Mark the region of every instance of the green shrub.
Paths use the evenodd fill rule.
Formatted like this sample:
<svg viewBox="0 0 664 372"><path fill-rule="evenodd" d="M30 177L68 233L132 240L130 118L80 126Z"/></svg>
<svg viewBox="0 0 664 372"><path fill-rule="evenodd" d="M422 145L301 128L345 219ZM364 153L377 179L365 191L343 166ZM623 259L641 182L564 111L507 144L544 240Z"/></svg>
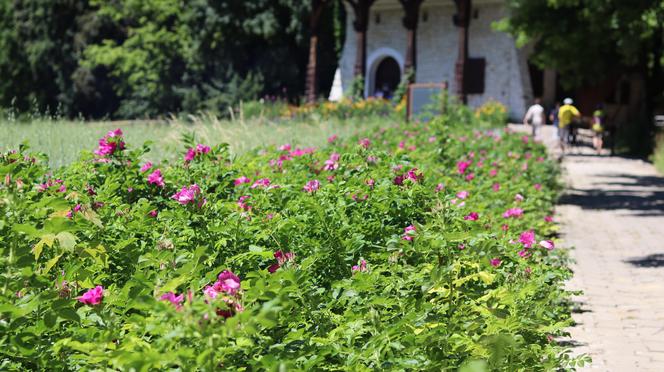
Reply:
<svg viewBox="0 0 664 372"><path fill-rule="evenodd" d="M393 370L448 370L466 365L495 370L553 370L575 366L568 351L551 340L572 323L563 282L571 275L558 251L542 248L557 229L549 218L558 192L557 169L541 145L507 132L471 131L473 121L456 121L452 114L425 124L386 123L383 128L346 141L330 138L328 146L312 149L281 145L233 158L225 145L208 148L187 138L184 160L150 166L139 159L149 156L149 146L132 147L118 130L103 137L95 153L82 152L80 160L52 174L42 157L21 148L0 157L0 270L3 274L0 295L0 363L5 370L51 369L192 370L246 369Z"/></svg>
<svg viewBox="0 0 664 372"><path fill-rule="evenodd" d="M508 120L508 111L506 106L498 101L491 100L486 102L479 107L475 111L475 116L484 126L489 127L501 127L506 125Z"/></svg>
<svg viewBox="0 0 664 372"><path fill-rule="evenodd" d="M656 140L656 144L653 156L653 161L656 168L661 174L664 174L664 134L659 134Z"/></svg>

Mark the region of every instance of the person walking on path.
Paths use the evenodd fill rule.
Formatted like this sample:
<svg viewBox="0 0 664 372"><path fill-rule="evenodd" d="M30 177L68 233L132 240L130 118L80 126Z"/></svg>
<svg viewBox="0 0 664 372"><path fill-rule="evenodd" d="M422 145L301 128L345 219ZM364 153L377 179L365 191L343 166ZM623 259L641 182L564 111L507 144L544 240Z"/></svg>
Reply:
<svg viewBox="0 0 664 372"><path fill-rule="evenodd" d="M591 128L593 132L593 146L599 156L602 152L603 143L604 127L604 113L602 109L602 105L598 105L596 110L593 113L592 124Z"/></svg>
<svg viewBox="0 0 664 372"><path fill-rule="evenodd" d="M532 134L533 138L537 138L540 131L541 127L545 122L545 113L544 109L540 103L540 99L535 97L534 103L527 111L524 117L523 122L526 126L529 122L532 126Z"/></svg>
<svg viewBox="0 0 664 372"><path fill-rule="evenodd" d="M570 98L565 98L563 102L565 104L559 108L558 114L560 133L560 145L564 154L565 150L565 146L569 144L571 132L571 128L574 120L581 117L581 115L577 108L573 104L573 100Z"/></svg>
<svg viewBox="0 0 664 372"><path fill-rule="evenodd" d="M554 133L555 137L554 139L559 139L560 137L560 133L559 120L558 115L560 107L561 107L560 102L557 101L554 108L550 111L549 118L555 128L556 128Z"/></svg>

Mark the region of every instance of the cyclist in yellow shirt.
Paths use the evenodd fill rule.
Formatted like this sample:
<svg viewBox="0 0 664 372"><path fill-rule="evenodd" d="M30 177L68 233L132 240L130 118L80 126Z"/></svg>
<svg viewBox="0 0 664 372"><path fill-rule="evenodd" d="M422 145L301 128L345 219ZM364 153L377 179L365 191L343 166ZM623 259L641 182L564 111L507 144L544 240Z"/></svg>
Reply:
<svg viewBox="0 0 664 372"><path fill-rule="evenodd" d="M575 119L580 117L581 115L577 108L573 106L573 100L570 98L565 98L563 102L565 104L559 108L558 114L560 133L560 142L563 153L565 149L565 145L569 143L570 131L572 124Z"/></svg>

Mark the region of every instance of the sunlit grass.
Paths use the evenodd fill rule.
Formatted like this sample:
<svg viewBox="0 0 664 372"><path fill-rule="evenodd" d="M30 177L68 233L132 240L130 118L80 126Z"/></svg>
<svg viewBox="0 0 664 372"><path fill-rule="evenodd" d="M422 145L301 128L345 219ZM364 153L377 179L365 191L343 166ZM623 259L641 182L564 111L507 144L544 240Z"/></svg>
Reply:
<svg viewBox="0 0 664 372"><path fill-rule="evenodd" d="M207 115L189 117L187 121L175 119L159 121L92 122L39 119L28 122L14 122L0 119L0 151L15 148L25 140L33 151L42 152L49 156L51 166L58 167L72 162L78 157L81 150L92 150L96 148L98 139L111 129L122 128L128 145L136 148L148 140L153 142L149 159L153 161L170 160L181 157L185 149L181 142L182 134L193 133L198 141L210 145L228 143L233 153L240 154L257 147L289 143L307 146L319 146L325 143L328 137L335 134L342 138L370 128L388 124L389 119L383 118L354 119L344 120L339 119L281 120L269 120L265 118L227 120Z"/></svg>
<svg viewBox="0 0 664 372"><path fill-rule="evenodd" d="M653 162L656 168L660 174L664 175L664 134L660 134L657 138L656 145L653 156Z"/></svg>

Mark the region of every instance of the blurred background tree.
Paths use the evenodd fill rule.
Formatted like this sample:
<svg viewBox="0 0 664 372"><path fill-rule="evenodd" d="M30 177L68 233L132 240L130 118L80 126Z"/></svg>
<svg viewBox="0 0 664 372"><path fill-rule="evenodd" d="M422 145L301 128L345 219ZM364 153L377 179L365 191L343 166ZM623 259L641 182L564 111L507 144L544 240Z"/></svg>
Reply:
<svg viewBox="0 0 664 372"><path fill-rule="evenodd" d="M307 21L309 2L294 0L256 0L240 2L228 0L193 0L186 2L179 0L0 0L0 106L14 108L20 112L31 111L69 116L124 118L152 117L171 113L209 111L224 114L229 106L244 100L266 97L297 101L303 94L308 47ZM329 90L336 67L344 26L343 10L333 1L325 10L320 47L319 83L323 95Z"/></svg>
<svg viewBox="0 0 664 372"><path fill-rule="evenodd" d="M612 75L638 74L645 85L645 99L642 105L642 115L631 128L637 130L634 145L640 146L647 143L643 138L652 138L653 115L658 107L664 108L664 77L662 73L664 45L664 0L507 0L510 16L496 26L500 29L512 33L521 45L533 43L534 51L531 61L543 68L550 68L556 70L562 84L569 88L598 82ZM640 149L647 153L649 148Z"/></svg>

